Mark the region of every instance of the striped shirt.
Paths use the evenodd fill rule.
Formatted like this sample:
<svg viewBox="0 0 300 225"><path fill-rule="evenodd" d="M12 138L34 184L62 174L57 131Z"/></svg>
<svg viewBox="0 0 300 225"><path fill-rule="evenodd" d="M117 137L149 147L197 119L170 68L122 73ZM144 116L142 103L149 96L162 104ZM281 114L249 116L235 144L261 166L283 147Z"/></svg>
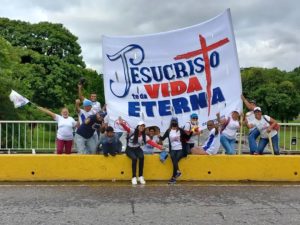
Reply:
<svg viewBox="0 0 300 225"><path fill-rule="evenodd" d="M220 147L220 135L215 135L215 128L211 129L213 130L210 130L208 138L202 147L209 155L212 155L217 154Z"/></svg>

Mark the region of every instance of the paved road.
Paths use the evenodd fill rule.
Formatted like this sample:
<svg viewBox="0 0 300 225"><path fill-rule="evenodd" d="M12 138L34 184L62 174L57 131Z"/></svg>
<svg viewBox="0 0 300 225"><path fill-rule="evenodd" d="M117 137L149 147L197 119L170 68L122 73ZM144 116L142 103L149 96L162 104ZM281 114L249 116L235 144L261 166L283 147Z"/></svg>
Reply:
<svg viewBox="0 0 300 225"><path fill-rule="evenodd" d="M141 186L133 187L127 183L118 182L116 183L38 183L20 184L4 183L0 184L0 224L8 225L13 224L45 224L49 225L56 224L94 224L162 224L166 225L171 224L231 224L300 224L300 186L285 184L244 184L232 183L228 185L224 184L184 183L169 186L163 183L150 183L143 187Z"/></svg>

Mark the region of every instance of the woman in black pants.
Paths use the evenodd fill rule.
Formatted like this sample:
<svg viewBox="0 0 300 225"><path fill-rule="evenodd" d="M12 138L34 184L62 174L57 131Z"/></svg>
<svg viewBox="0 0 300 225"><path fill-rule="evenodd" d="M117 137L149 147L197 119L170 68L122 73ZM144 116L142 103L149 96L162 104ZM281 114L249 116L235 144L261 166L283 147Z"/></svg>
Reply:
<svg viewBox="0 0 300 225"><path fill-rule="evenodd" d="M127 141L126 154L132 161L132 179L131 181L133 185L136 185L138 180L139 181L141 185L146 183L143 176L144 158L144 154L142 148L141 150L141 145L146 143L152 146L161 150L163 149L163 146L158 144L150 139L145 133L145 123L142 121L139 122L135 129L130 128L126 123L127 122L123 121L120 117L119 122L119 124L124 128L127 133ZM137 180L136 174L137 160L139 160L139 176Z"/></svg>
<svg viewBox="0 0 300 225"><path fill-rule="evenodd" d="M167 129L164 135L161 139L162 141L166 138L168 137L169 141L169 151L171 158L173 166L173 173L169 183L176 183L177 178L181 176L181 172L179 169L178 162L179 164L180 159L187 156L187 152L186 145L187 145L186 140L188 140L192 134L192 131L188 136L183 129L179 127L178 123L178 119L174 116L171 120L170 126L168 130Z"/></svg>

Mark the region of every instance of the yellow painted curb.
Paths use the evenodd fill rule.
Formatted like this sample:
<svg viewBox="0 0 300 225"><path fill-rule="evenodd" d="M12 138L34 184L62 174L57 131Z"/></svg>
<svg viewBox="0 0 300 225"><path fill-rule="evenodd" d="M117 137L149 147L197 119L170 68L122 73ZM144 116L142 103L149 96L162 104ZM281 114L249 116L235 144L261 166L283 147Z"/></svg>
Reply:
<svg viewBox="0 0 300 225"><path fill-rule="evenodd" d="M114 157L105 157L102 155L24 155L0 155L0 181L82 181L105 180L131 180L131 160L125 155L118 155ZM194 181L239 181L243 180L260 181L300 181L300 156L289 156L285 155L277 156L268 155L258 156L243 155L229 156L224 155L206 156L199 156L189 155L188 157L181 160L179 164L182 175L179 180ZM170 179L172 172L172 165L169 157L164 164L159 161L159 155L145 155L144 176L146 180L165 180Z"/></svg>

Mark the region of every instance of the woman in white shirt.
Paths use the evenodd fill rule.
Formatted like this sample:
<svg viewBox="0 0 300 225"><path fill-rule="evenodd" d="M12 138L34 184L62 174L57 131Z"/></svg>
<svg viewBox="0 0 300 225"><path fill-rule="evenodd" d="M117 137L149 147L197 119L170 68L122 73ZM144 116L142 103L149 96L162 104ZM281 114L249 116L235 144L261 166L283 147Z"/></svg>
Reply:
<svg viewBox="0 0 300 225"><path fill-rule="evenodd" d="M67 108L62 108L61 113L61 115L56 114L47 109L46 109L42 107L36 107L41 111L46 113L54 119L58 124L58 128L56 137L57 139L56 140L57 154L63 154L64 151L67 154L71 154L73 142L73 133L76 123L76 122L73 118L69 116L69 112Z"/></svg>
<svg viewBox="0 0 300 225"><path fill-rule="evenodd" d="M239 112L236 110L231 113L231 114L228 118L220 119L220 117L218 113L217 115L218 121L221 125L221 132L220 141L225 150L225 153L229 155L237 154L236 153L235 148L236 136L237 132L240 127L239 118Z"/></svg>
<svg viewBox="0 0 300 225"><path fill-rule="evenodd" d="M269 142L269 135L271 138L274 152L275 156L280 154L279 145L279 140L278 133L276 129L274 129L278 127L278 123L274 119L269 116L265 115L262 115L262 112L260 107L255 107L254 109L255 119L250 124L246 119L246 125L250 128L256 127L259 130L261 137L259 141L257 150L258 151L253 154L263 154L264 149L265 147Z"/></svg>
<svg viewBox="0 0 300 225"><path fill-rule="evenodd" d="M152 146L161 150L163 149L163 146L158 144L149 138L149 136L145 134L145 123L141 120L135 128L135 129L129 127L127 123L121 118L119 118L119 123L127 133L127 144L125 152L127 156L131 159L132 163L132 179L131 181L133 185L136 185L138 180L141 184L146 184L146 182L143 176L144 162L144 153L141 147L143 144L147 144L152 145ZM139 161L139 176L137 179L136 175L137 161Z"/></svg>
<svg viewBox="0 0 300 225"><path fill-rule="evenodd" d="M171 120L169 129L167 129L163 136L162 138L161 136L161 141L164 141L167 137L169 140L169 154L170 154L173 166L173 173L171 179L169 180L169 184L176 183L177 177L178 179L181 175L181 170L180 172L178 163L182 158L187 156L187 150L186 146L187 144L185 140L188 140L192 134L192 131L188 136L183 129L179 127L178 120L177 116L170 119Z"/></svg>

